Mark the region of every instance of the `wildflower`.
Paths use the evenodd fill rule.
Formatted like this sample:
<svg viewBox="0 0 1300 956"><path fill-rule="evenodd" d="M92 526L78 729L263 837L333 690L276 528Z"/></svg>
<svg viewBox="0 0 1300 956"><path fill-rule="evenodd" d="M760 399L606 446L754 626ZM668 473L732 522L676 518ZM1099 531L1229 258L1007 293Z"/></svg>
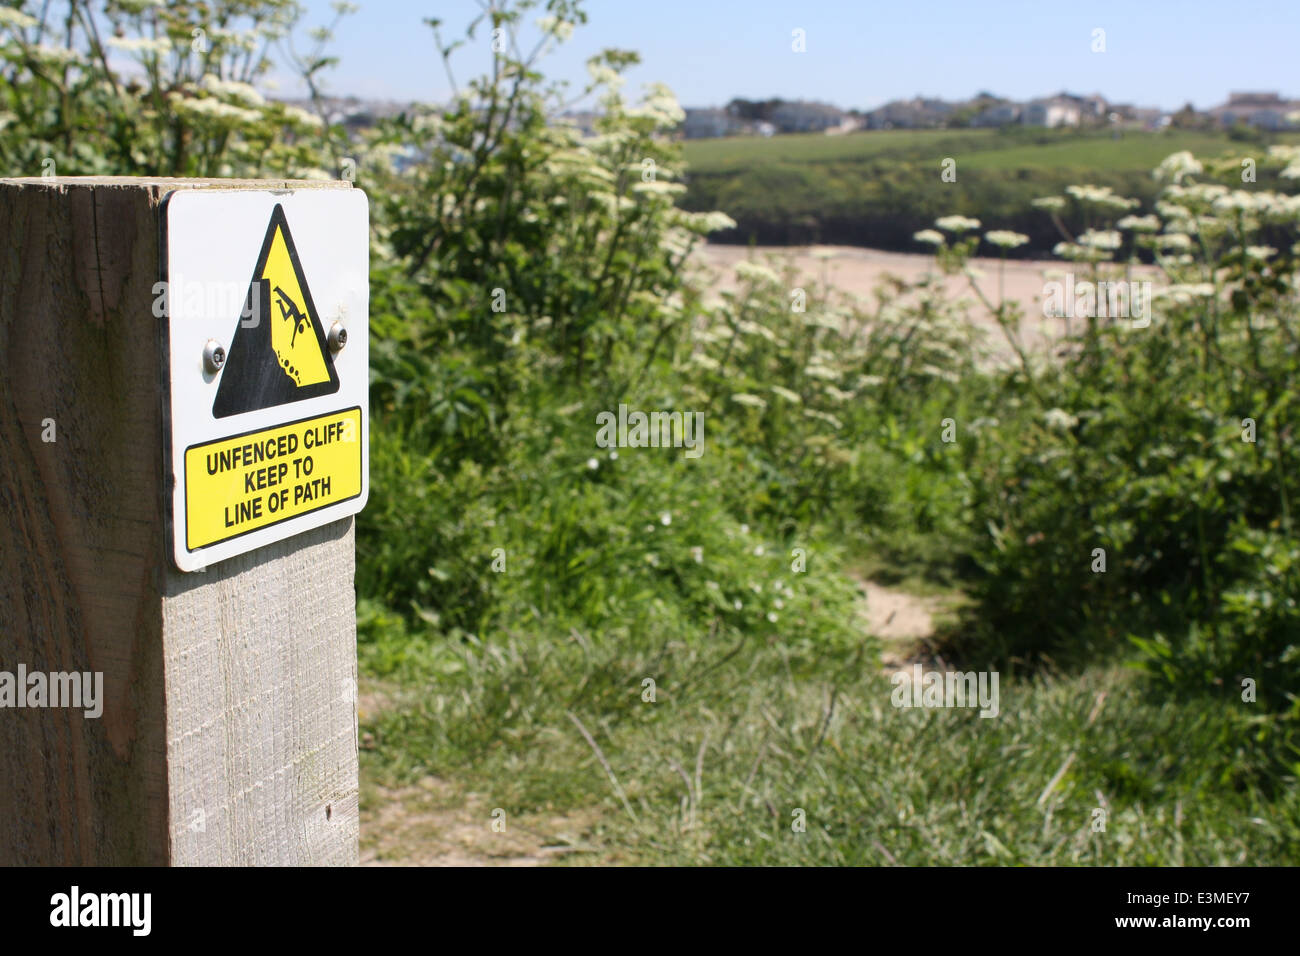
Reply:
<svg viewBox="0 0 1300 956"><path fill-rule="evenodd" d="M1066 201L1063 197L1057 196L1051 196L1033 199L1031 203L1034 207L1045 209L1054 212L1064 209Z"/></svg>
<svg viewBox="0 0 1300 956"><path fill-rule="evenodd" d="M981 224L979 220L966 217L959 215L938 218L934 224L940 229L948 232L959 233L980 228Z"/></svg>
<svg viewBox="0 0 1300 956"><path fill-rule="evenodd" d="M1116 231L1102 231L1089 229L1078 238L1079 245L1101 250L1113 250L1118 249L1121 243L1120 233Z"/></svg>
<svg viewBox="0 0 1300 956"><path fill-rule="evenodd" d="M157 55L164 54L170 51L172 47L171 42L165 38L131 37L118 37L114 36L107 39L107 45L128 53L151 53Z"/></svg>
<svg viewBox="0 0 1300 956"><path fill-rule="evenodd" d="M645 195L666 196L678 195L686 192L687 187L682 184L656 180L648 182L637 182L632 187L632 192Z"/></svg>
<svg viewBox="0 0 1300 956"><path fill-rule="evenodd" d="M660 523L665 526L670 526L672 522L672 515L668 512L663 512L660 516Z"/></svg>
<svg viewBox="0 0 1300 956"><path fill-rule="evenodd" d="M753 394L743 393L738 393L730 396L731 400L739 404L759 409L765 409L768 403L762 398Z"/></svg>
<svg viewBox="0 0 1300 956"><path fill-rule="evenodd" d="M612 90L618 90L625 82L624 77L606 64L594 62L588 62L587 67L593 86L604 86Z"/></svg>
<svg viewBox="0 0 1300 956"><path fill-rule="evenodd" d="M1181 151L1170 155L1160 163L1154 173L1156 180L1167 181L1179 184L1187 175L1200 175L1203 171L1203 165L1196 160L1190 151Z"/></svg>
<svg viewBox="0 0 1300 956"><path fill-rule="evenodd" d="M1006 230L994 230L985 234L985 240L991 244L1003 248L1016 248L1029 242L1029 237L1023 234Z"/></svg>
<svg viewBox="0 0 1300 956"><path fill-rule="evenodd" d="M566 42L573 34L575 26L572 22L561 20L553 16L543 16L537 22L542 32L554 37L560 42Z"/></svg>
<svg viewBox="0 0 1300 956"><path fill-rule="evenodd" d="M735 271L738 278L756 282L765 282L779 285L780 279L771 269L749 261L743 261L736 264Z"/></svg>
<svg viewBox="0 0 1300 956"><path fill-rule="evenodd" d="M819 379L825 381L838 381L840 377L839 373L831 369L821 365L813 364L805 368L804 373L810 377Z"/></svg>
<svg viewBox="0 0 1300 956"><path fill-rule="evenodd" d="M599 469L599 461L594 457L588 459L586 463L588 469L593 471Z"/></svg>
<svg viewBox="0 0 1300 956"><path fill-rule="evenodd" d="M1049 428L1062 431L1073 429L1079 422L1077 417L1059 408L1054 407L1044 414L1044 421Z"/></svg>
<svg viewBox="0 0 1300 956"><path fill-rule="evenodd" d="M1066 187L1066 193L1082 203L1089 203L1106 208L1122 210L1136 207L1140 203L1135 199L1129 199L1115 195L1110 187L1105 187L1093 185L1072 185Z"/></svg>
<svg viewBox="0 0 1300 956"><path fill-rule="evenodd" d="M27 29L37 26L39 21L28 15L10 7L0 7L0 26L8 27L12 29Z"/></svg>
<svg viewBox="0 0 1300 956"><path fill-rule="evenodd" d="M842 428L842 422L833 415L813 409L804 409L805 416L823 421L829 424L834 428L838 430Z"/></svg>
<svg viewBox="0 0 1300 956"><path fill-rule="evenodd" d="M241 101L247 106L258 107L265 105L265 100L255 88L246 83L231 81L224 81L211 74L205 74L200 84L202 88L215 95Z"/></svg>
<svg viewBox="0 0 1300 956"><path fill-rule="evenodd" d="M827 384L824 388L824 392L835 402L841 403L854 397L854 393L844 391L839 389L833 385Z"/></svg>
<svg viewBox="0 0 1300 956"><path fill-rule="evenodd" d="M770 386L769 390L788 401L795 404L801 404L802 400L800 396L795 392L780 386Z"/></svg>
<svg viewBox="0 0 1300 956"><path fill-rule="evenodd" d="M914 234L913 239L919 242L935 245L942 245L945 241L944 236L938 231L931 229L925 229Z"/></svg>
<svg viewBox="0 0 1300 956"><path fill-rule="evenodd" d="M1160 227L1160 221L1155 215L1135 216L1130 215L1120 219L1117 224L1118 229L1139 232L1146 232L1155 233Z"/></svg>

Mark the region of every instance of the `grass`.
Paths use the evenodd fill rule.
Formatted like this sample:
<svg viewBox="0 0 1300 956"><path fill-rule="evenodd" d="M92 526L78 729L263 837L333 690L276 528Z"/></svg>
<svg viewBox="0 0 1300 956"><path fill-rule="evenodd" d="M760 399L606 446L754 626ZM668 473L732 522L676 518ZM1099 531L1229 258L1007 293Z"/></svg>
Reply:
<svg viewBox="0 0 1300 956"><path fill-rule="evenodd" d="M972 710L896 709L868 642L843 654L802 655L779 641L643 635L624 642L601 642L576 631L565 637L521 637L500 645L452 649L437 668L426 640L413 638L407 702L362 724L376 746L365 754L364 772L394 786L433 774L524 821L559 812L587 820L571 863L696 864L849 864L1242 865L1295 863L1300 853L1300 801L1294 788L1271 792L1268 753L1252 745L1253 714L1235 699L1167 700L1149 696L1135 674L1110 666L1066 677L1001 674L1001 715L983 720ZM643 700L645 678L656 679L655 702ZM1105 812L1105 832L1093 831L1098 809ZM803 810L804 833L791 829Z"/></svg>
<svg viewBox="0 0 1300 956"><path fill-rule="evenodd" d="M948 131L944 130L894 130L831 136L816 133L780 135L768 138L748 137L733 137L687 141L684 145L684 156L692 173L711 173L741 166L750 167L766 163L788 161L815 162L855 160L896 154L934 155L948 147L939 144L961 143L972 149L990 148L997 143L997 130Z"/></svg>
<svg viewBox="0 0 1300 956"><path fill-rule="evenodd" d="M1186 149L1204 157L1236 151L1247 153L1253 144L1236 143L1220 131L1168 130L1159 132L1127 131L1117 140L1106 130L973 129L969 130L906 130L870 131L834 136L813 133L784 135L767 138L741 137L686 141L683 151L691 172L702 175L781 162L848 162L893 158L909 161L937 161L949 155L958 158L959 168L969 163L974 168L1007 169L1069 166L1103 170L1148 171L1171 153ZM1279 134L1276 142L1296 142L1298 134Z"/></svg>

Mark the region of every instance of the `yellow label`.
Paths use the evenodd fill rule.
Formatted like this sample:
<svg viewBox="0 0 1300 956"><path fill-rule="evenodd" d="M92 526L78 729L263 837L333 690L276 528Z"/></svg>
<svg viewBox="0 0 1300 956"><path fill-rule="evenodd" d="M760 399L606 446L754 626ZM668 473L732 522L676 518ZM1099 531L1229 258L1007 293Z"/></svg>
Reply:
<svg viewBox="0 0 1300 956"><path fill-rule="evenodd" d="M299 271L291 256L284 227L278 223L273 223L273 233L261 275L254 278L266 281L270 294L272 315L270 319L271 345L282 371L299 387L329 381L329 374L309 316Z"/></svg>
<svg viewBox="0 0 1300 956"><path fill-rule="evenodd" d="M362 484L361 409L354 408L192 446L185 451L185 478L186 547L191 551L327 507L360 496Z"/></svg>

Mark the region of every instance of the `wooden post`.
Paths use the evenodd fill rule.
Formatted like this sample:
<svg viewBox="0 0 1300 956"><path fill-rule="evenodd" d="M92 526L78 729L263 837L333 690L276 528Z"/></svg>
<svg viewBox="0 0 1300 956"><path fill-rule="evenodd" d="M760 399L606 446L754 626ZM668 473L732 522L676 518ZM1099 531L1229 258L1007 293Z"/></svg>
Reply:
<svg viewBox="0 0 1300 956"><path fill-rule="evenodd" d="M164 459L166 323L152 310L160 277L162 200L173 190L207 188L269 190L348 188L348 183L55 178L0 181L0 380L0 672L102 672L102 714L96 718L72 708L0 707L0 864L356 864L359 855L353 523L343 519L186 575L175 568L166 529L170 468Z"/></svg>

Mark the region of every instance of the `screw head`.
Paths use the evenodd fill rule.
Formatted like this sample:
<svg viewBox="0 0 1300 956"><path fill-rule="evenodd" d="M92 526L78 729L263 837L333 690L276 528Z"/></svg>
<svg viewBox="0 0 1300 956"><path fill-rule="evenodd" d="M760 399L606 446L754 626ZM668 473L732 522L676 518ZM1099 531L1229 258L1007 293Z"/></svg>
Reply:
<svg viewBox="0 0 1300 956"><path fill-rule="evenodd" d="M204 346L203 355L206 370L210 373L215 373L221 369L226 359L226 350L214 339L209 339Z"/></svg>
<svg viewBox="0 0 1300 956"><path fill-rule="evenodd" d="M347 331L341 321L335 321L330 328L328 336L328 344L331 351L338 353L347 343Z"/></svg>

